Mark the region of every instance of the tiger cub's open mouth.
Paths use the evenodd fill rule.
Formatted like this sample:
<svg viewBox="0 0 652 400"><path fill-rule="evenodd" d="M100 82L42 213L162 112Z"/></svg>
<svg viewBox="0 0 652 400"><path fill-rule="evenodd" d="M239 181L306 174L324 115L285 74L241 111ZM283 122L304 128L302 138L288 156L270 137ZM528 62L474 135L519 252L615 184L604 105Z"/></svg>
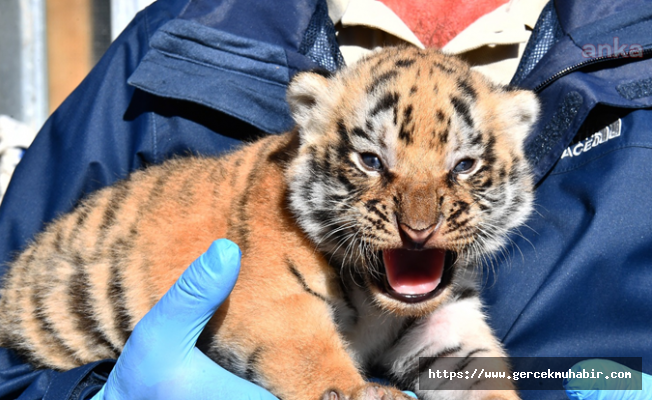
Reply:
<svg viewBox="0 0 652 400"><path fill-rule="evenodd" d="M397 300L408 303L416 303L428 300L437 296L446 288L451 281L453 273L453 254L442 249L409 250L405 249L388 249L381 252L386 276L375 281L380 290L389 296Z"/></svg>

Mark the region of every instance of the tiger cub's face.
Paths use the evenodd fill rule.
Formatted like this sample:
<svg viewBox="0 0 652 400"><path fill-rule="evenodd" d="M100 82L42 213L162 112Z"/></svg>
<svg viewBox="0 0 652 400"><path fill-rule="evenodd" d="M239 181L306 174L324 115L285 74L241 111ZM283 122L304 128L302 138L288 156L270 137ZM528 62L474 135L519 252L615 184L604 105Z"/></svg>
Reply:
<svg viewBox="0 0 652 400"><path fill-rule="evenodd" d="M300 225L335 267L351 268L362 277L377 303L390 311L405 315L420 315L431 311L451 295L457 267L467 265L502 246L508 232L523 222L531 210L533 185L523 151L523 142L536 118L539 103L531 92L510 90L490 83L458 59L433 50L394 48L377 52L330 78L312 73L297 74L290 85L288 97L299 130L300 150L288 172L291 207Z"/></svg>

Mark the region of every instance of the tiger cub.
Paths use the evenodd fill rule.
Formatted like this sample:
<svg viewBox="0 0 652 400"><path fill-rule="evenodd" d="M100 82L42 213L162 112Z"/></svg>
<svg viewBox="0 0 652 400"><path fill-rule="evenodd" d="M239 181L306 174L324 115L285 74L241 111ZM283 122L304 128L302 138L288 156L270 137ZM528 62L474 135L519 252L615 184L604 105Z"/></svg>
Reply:
<svg viewBox="0 0 652 400"><path fill-rule="evenodd" d="M533 185L522 145L538 113L538 103L533 93L492 85L457 58L432 50L390 48L375 53L329 78L313 72L299 73L289 84L288 100L297 125L293 131L254 142L225 157L176 159L132 174L129 178L90 196L78 208L50 224L12 264L4 280L0 305L0 343L16 350L36 366L65 370L99 359L118 357L135 325L185 270L216 238L227 237L240 245L243 255L240 277L226 304L217 311L200 338L197 346L220 365L265 387L282 400L329 399L409 399L405 394L391 387L366 382L367 373L382 371L397 388L415 391L422 400L440 398L444 392L420 390L417 384L418 357L469 356L504 356L504 352L488 326L470 273L479 260L502 246L507 233L524 221L531 209ZM515 390L447 391L446 398L481 399L518 399ZM468 384L481 389L484 381L475 379Z"/></svg>

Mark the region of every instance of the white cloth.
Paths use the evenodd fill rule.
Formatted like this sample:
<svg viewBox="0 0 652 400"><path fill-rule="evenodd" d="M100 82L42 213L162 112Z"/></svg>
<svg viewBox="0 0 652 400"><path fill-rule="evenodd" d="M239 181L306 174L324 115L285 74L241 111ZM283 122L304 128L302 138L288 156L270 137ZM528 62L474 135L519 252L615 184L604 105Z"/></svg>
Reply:
<svg viewBox="0 0 652 400"><path fill-rule="evenodd" d="M0 115L0 202L5 192L14 170L22 157L24 150L28 148L36 135L36 131L32 129L27 125L4 115Z"/></svg>

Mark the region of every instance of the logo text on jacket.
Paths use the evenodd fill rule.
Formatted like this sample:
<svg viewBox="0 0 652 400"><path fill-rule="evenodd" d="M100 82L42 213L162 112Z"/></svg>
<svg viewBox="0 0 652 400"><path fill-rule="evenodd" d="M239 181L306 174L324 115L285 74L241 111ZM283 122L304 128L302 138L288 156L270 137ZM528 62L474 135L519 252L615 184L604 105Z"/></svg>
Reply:
<svg viewBox="0 0 652 400"><path fill-rule="evenodd" d="M577 157L606 142L621 135L621 120L619 119L609 125L598 131L586 139L574 144L573 144L565 149L561 157L562 159L568 157Z"/></svg>

